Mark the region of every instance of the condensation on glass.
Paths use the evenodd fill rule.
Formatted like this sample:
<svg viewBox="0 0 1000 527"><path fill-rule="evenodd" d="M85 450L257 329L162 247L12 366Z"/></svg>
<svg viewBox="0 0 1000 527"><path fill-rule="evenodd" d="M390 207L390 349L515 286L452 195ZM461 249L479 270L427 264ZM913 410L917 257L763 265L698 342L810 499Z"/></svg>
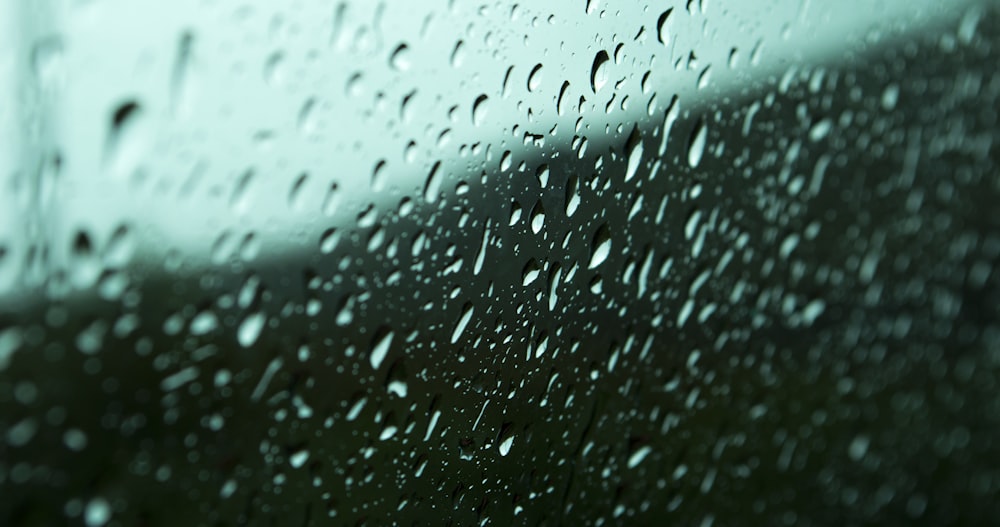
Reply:
<svg viewBox="0 0 1000 527"><path fill-rule="evenodd" d="M390 524L519 525L795 525L921 522L982 524L1000 517L1000 273L1000 121L1000 8L995 1L649 1L463 2L23 0L0 4L0 523L7 525L386 525Z"/></svg>

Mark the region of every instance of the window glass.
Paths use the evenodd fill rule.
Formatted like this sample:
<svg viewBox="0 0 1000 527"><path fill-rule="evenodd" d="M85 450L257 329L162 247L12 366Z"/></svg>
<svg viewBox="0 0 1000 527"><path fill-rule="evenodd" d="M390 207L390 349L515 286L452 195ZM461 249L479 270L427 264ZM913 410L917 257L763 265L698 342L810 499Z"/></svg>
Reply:
<svg viewBox="0 0 1000 527"><path fill-rule="evenodd" d="M601 1L509 2L401 1L44 0L0 3L0 525L384 525L388 524L523 525L737 524L987 523L999 513L1000 242L998 138L1000 11L993 1Z"/></svg>

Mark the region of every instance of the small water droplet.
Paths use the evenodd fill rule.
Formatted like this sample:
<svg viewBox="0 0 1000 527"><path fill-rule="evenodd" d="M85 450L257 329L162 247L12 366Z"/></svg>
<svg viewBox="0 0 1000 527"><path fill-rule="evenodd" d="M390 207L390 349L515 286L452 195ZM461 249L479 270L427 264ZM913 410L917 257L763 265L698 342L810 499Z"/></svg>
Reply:
<svg viewBox="0 0 1000 527"><path fill-rule="evenodd" d="M105 160L110 169L111 173L120 176L129 175L144 157L146 144L145 115L142 107L138 101L130 100L119 105L112 114L111 121L105 147Z"/></svg>
<svg viewBox="0 0 1000 527"><path fill-rule="evenodd" d="M301 468L305 464L308 459L310 454L308 450L301 450L294 453L289 457L289 461L290 465L294 468Z"/></svg>
<svg viewBox="0 0 1000 527"><path fill-rule="evenodd" d="M627 462L628 468L632 469L636 467L652 452L652 448L648 445L646 445L639 448L634 452L632 453Z"/></svg>
<svg viewBox="0 0 1000 527"><path fill-rule="evenodd" d="M176 114L184 114L188 109L188 101L191 95L190 76L192 51L194 39L193 33L185 30L179 40L171 80L170 100L171 106Z"/></svg>
<svg viewBox="0 0 1000 527"><path fill-rule="evenodd" d="M318 127L318 105L315 98L309 98L303 105L299 112L298 121L298 129L303 135L308 137L316 134Z"/></svg>
<svg viewBox="0 0 1000 527"><path fill-rule="evenodd" d="M390 56L390 65L395 69L399 71L405 71L409 70L411 66L410 49L407 44L401 42L393 51Z"/></svg>
<svg viewBox="0 0 1000 527"><path fill-rule="evenodd" d="M464 62L465 52L465 45L463 40L457 41L450 58L450 63L453 68L457 68L461 67Z"/></svg>
<svg viewBox="0 0 1000 527"><path fill-rule="evenodd" d="M31 59L33 72L39 83L43 89L49 89L62 82L65 73L63 69L64 55L64 44L62 39L58 37L50 37L39 41L33 48Z"/></svg>
<svg viewBox="0 0 1000 527"><path fill-rule="evenodd" d="M815 123L810 130L809 134L810 140L814 142L819 141L826 137L830 132L833 126L833 121L829 118L824 118Z"/></svg>
<svg viewBox="0 0 1000 527"><path fill-rule="evenodd" d="M88 527L99 527L104 525L111 519L111 507L108 501L102 497L98 497L90 500L86 507L84 515L85 521Z"/></svg>

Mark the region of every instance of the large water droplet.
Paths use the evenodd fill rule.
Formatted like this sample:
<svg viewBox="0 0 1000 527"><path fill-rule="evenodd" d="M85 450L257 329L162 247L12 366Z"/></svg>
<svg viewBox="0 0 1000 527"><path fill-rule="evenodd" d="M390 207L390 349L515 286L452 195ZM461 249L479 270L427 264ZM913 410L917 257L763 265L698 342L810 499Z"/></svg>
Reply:
<svg viewBox="0 0 1000 527"><path fill-rule="evenodd" d="M532 210L531 214L530 223L531 229L534 234L538 234L543 228L545 219L545 212L541 201L538 201Z"/></svg>
<svg viewBox="0 0 1000 527"><path fill-rule="evenodd" d="M538 63L530 72L527 81L527 87L529 92L535 91L539 86L541 82L543 65Z"/></svg>
<svg viewBox="0 0 1000 527"><path fill-rule="evenodd" d="M375 335L369 356L369 359L372 367L377 370L385 358L390 348L394 333L385 328L378 331Z"/></svg>
<svg viewBox="0 0 1000 527"><path fill-rule="evenodd" d="M294 453L289 457L289 461L290 465L294 468L301 468L305 463L308 459L310 454L308 450L301 450Z"/></svg>
<svg viewBox="0 0 1000 527"><path fill-rule="evenodd" d="M240 325L237 332L238 343L243 347L249 347L256 343L261 333L261 331L266 321L266 316L261 312L253 312L246 317Z"/></svg>
<svg viewBox="0 0 1000 527"><path fill-rule="evenodd" d="M626 182L630 180L635 176L642 159L643 149L641 136L636 125L627 141L625 149L628 157L628 162L625 177Z"/></svg>
<svg viewBox="0 0 1000 527"><path fill-rule="evenodd" d="M429 203L434 203L437 199L440 192L441 180L442 178L440 172L441 161L439 161L434 163L430 171L425 184L424 193L424 200Z"/></svg>
<svg viewBox="0 0 1000 527"><path fill-rule="evenodd" d="M507 456L511 449L514 439L514 435L508 437L502 441L499 445L498 450L501 456Z"/></svg>
<svg viewBox="0 0 1000 527"><path fill-rule="evenodd" d="M591 78L591 86L594 93L599 92L603 86L607 84L609 76L608 65L610 58L608 54L605 50L601 50L596 55L592 65Z"/></svg>
<svg viewBox="0 0 1000 527"><path fill-rule="evenodd" d="M451 338L452 345L458 341L472 317L474 311L472 303L466 303L463 307L463 313L455 326Z"/></svg>
<svg viewBox="0 0 1000 527"><path fill-rule="evenodd" d="M657 21L657 38L663 45L668 46L670 43L670 30L669 32L670 19L673 11L673 7L663 12L659 17Z"/></svg>
<svg viewBox="0 0 1000 527"><path fill-rule="evenodd" d="M703 119L699 119L695 126L689 141L688 152L688 163L690 167L694 168L698 166L704 154L707 140L707 126Z"/></svg>
<svg viewBox="0 0 1000 527"><path fill-rule="evenodd" d="M488 111L488 98L484 93L475 99L472 106L472 122L474 126L479 126L483 124L483 121Z"/></svg>
<svg viewBox="0 0 1000 527"><path fill-rule="evenodd" d="M591 245L591 256L588 268L592 269L598 267L606 260L610 253L612 244L610 232L606 224L598 228Z"/></svg>

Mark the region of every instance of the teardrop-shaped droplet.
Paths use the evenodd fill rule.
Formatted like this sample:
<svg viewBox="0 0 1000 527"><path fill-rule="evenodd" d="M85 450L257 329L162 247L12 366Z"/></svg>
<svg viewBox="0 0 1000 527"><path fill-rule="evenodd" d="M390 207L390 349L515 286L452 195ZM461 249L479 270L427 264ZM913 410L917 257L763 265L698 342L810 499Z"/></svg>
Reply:
<svg viewBox="0 0 1000 527"><path fill-rule="evenodd" d="M668 46L670 43L669 24L671 15L673 11L673 7L663 12L657 20L657 38L663 45Z"/></svg>
<svg viewBox="0 0 1000 527"><path fill-rule="evenodd" d="M632 132L627 141L625 148L628 161L625 177L626 182L634 178L641 163L643 151L641 136L639 132L638 127L634 127Z"/></svg>
<svg viewBox="0 0 1000 527"><path fill-rule="evenodd" d="M704 154L707 140L707 126L704 121L700 118L693 131L689 142L688 153L688 163L690 167L694 168L698 166Z"/></svg>
<svg viewBox="0 0 1000 527"><path fill-rule="evenodd" d="M591 257L587 268L592 269L598 267L607 259L610 253L612 245L610 232L606 224L598 228L591 245Z"/></svg>
<svg viewBox="0 0 1000 527"><path fill-rule="evenodd" d="M593 62L591 74L591 83L592 89L595 93L599 92L608 81L609 74L608 69L608 65L610 58L608 54L605 50L602 50L597 53Z"/></svg>
<svg viewBox="0 0 1000 527"><path fill-rule="evenodd" d="M528 91L531 92L537 90L541 82L542 74L542 64L537 64L531 71L528 76L527 85Z"/></svg>

